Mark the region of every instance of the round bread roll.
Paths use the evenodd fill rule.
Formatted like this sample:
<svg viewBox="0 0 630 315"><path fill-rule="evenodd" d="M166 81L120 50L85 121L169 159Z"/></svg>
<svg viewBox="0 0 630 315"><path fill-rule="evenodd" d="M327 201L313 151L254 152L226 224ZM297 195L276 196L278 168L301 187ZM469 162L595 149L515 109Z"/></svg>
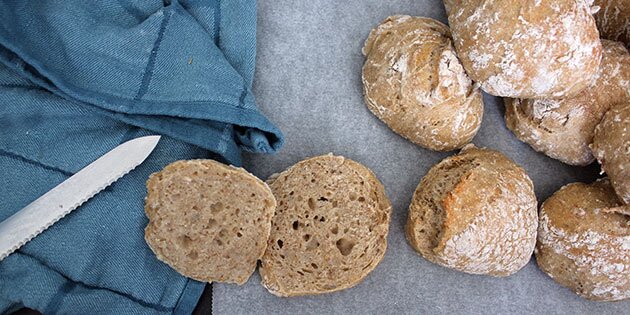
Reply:
<svg viewBox="0 0 630 315"><path fill-rule="evenodd" d="M272 221L272 232L259 270L263 286L276 296L296 296L334 292L354 286L369 274L383 258L387 245L386 239L390 220L391 205L380 182L370 170L358 163L340 156L325 155L308 159L298 163L282 173L269 179L270 186L278 201L278 206Z"/></svg>
<svg viewBox="0 0 630 315"><path fill-rule="evenodd" d="M630 204L630 100L629 102L614 105L606 114L596 129L592 148L594 154L602 166L602 170L607 174L611 181L612 185L618 196L625 204Z"/></svg>
<svg viewBox="0 0 630 315"><path fill-rule="evenodd" d="M461 61L469 76L476 82L480 83L483 90L492 95L515 98L558 98L574 96L587 87L598 69L601 57L601 46L597 29L588 4L593 0L548 0L526 1L498 0L444 0L446 7L456 50Z"/></svg>
<svg viewBox="0 0 630 315"><path fill-rule="evenodd" d="M603 56L601 66L590 86L575 97L560 99L539 99L535 100L505 99L506 110L505 117L507 127L522 141L527 143L534 149L562 162L573 165L587 165L592 163L595 159L589 146L592 142L595 128L611 105L630 100L630 55L626 49L621 43L603 40Z"/></svg>
<svg viewBox="0 0 630 315"><path fill-rule="evenodd" d="M413 248L429 261L467 273L489 275L499 277L511 275L527 264L533 252L536 240L537 216L537 204L532 182L523 169L499 152L486 149L479 149L470 145L465 147L460 154L448 158L433 166L417 187L410 206L408 220L405 228L407 238Z"/></svg>
<svg viewBox="0 0 630 315"><path fill-rule="evenodd" d="M274 196L266 184L243 169L229 166L210 160L175 161L159 172L151 175L147 182L147 193L145 209L149 222L145 230L145 240L158 259L164 262L183 275L196 280L208 282L217 281L244 284L254 271L265 250L271 227L271 220L276 204Z"/></svg>
<svg viewBox="0 0 630 315"><path fill-rule="evenodd" d="M481 124L483 112L483 103L480 91L467 76L455 53L448 27L434 19L398 15L389 17L372 31L365 43L363 53L366 57L362 77L366 104L370 111L397 133L415 143L431 150L444 151L456 149L470 142L477 132Z"/></svg>
<svg viewBox="0 0 630 315"><path fill-rule="evenodd" d="M594 5L599 6L600 10L594 15L601 37L612 40L624 42L626 47L630 47L630 1L626 0L595 0Z"/></svg>
<svg viewBox="0 0 630 315"><path fill-rule="evenodd" d="M538 240L535 253L537 264L543 271L560 284L569 288L579 295L591 300L604 301L616 301L630 298L630 210L628 206L623 207L612 189L608 180L604 179L591 184L575 183L566 185L545 201L541 207Z"/></svg>

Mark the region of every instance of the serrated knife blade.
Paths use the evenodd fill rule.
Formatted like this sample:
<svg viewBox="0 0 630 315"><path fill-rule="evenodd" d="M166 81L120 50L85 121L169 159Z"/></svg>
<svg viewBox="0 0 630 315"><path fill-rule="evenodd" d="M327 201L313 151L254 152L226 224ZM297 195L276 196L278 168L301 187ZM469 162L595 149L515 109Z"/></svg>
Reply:
<svg viewBox="0 0 630 315"><path fill-rule="evenodd" d="M19 211L0 223L0 261L6 257L88 200L129 172L144 161L155 148L161 136L146 136L130 140L120 145L108 152Z"/></svg>

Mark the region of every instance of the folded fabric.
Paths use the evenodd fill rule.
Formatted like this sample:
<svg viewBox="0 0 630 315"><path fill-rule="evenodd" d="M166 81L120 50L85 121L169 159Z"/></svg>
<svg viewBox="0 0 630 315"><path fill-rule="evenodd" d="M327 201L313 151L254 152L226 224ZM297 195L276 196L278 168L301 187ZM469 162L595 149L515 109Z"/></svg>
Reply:
<svg viewBox="0 0 630 315"><path fill-rule="evenodd" d="M0 313L27 306L45 313L134 313L191 313L204 284L184 278L156 259L143 240L146 218L143 210L144 184L149 174L178 159L209 157L239 166L241 150L274 153L282 144L282 133L257 110L251 90L255 59L255 35L256 9L254 0L207 1L141 1L123 0L102 2L62 1L0 1L0 175L0 221L5 219L118 144L139 136L151 134L164 134L156 149L143 164L57 223L0 263Z"/></svg>

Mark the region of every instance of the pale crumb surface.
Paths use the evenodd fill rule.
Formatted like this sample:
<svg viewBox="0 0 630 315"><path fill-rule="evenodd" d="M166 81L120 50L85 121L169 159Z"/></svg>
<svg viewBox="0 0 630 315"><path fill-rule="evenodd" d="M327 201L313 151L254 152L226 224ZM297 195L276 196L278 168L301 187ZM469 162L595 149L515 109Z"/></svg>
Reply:
<svg viewBox="0 0 630 315"><path fill-rule="evenodd" d="M276 204L274 196L266 184L243 169L228 166L212 160L175 161L159 172L152 174L147 182L147 196L144 208L149 221L145 231L145 238L149 246L159 259L169 265L181 274L199 281L210 282L214 281L244 284L255 269L257 262L263 255L270 232L271 220Z"/></svg>
<svg viewBox="0 0 630 315"><path fill-rule="evenodd" d="M358 163L340 156L324 155L300 162L273 178L270 186L278 201L278 206L272 222L272 230L260 270L262 285L277 296L294 296L334 292L354 286L370 273L383 258L387 245L386 237L389 229L391 206L382 185L370 170Z"/></svg>

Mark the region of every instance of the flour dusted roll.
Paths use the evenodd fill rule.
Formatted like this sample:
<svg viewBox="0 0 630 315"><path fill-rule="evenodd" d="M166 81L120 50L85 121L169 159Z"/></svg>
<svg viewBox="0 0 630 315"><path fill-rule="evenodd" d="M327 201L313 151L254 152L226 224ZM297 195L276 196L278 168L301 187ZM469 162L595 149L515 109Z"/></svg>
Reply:
<svg viewBox="0 0 630 315"><path fill-rule="evenodd" d="M595 130L594 140L592 145L593 153L612 182L612 185L618 196L623 202L630 205L630 100L624 103L615 104L606 114Z"/></svg>
<svg viewBox="0 0 630 315"><path fill-rule="evenodd" d="M594 5L599 6L600 10L595 15L596 22L602 38L618 41L625 43L626 47L630 47L630 1L626 0L595 0Z"/></svg>
<svg viewBox="0 0 630 315"><path fill-rule="evenodd" d="M415 143L431 150L444 151L456 149L470 142L477 132L481 124L483 112L483 104L480 90L468 77L455 53L450 32L447 26L433 19L398 15L387 18L370 33L363 49L366 58L362 76L366 103L369 109L395 132Z"/></svg>
<svg viewBox="0 0 630 315"><path fill-rule="evenodd" d="M575 97L559 99L505 99L506 108L505 117L507 127L522 141L527 143L536 150L565 163L573 165L587 165L592 163L595 159L589 147L593 140L595 128L606 112L613 104L630 101L630 54L621 43L606 40L602 40L603 48L603 56L601 65L591 85Z"/></svg>
<svg viewBox="0 0 630 315"><path fill-rule="evenodd" d="M537 213L537 204L532 182L524 170L498 151L477 148L470 145L465 147L460 154L447 158L432 167L419 184L413 196L405 229L407 238L413 248L429 261L467 273L488 275L500 277L510 275L518 271L530 260L536 241Z"/></svg>
<svg viewBox="0 0 630 315"><path fill-rule="evenodd" d="M581 183L573 183L563 187L544 202L540 211L540 222L538 232L538 241L535 255L538 266L554 280L585 298L600 301L616 301L630 298L630 206L623 206L616 196L608 180L603 179L589 185Z"/></svg>
<svg viewBox="0 0 630 315"><path fill-rule="evenodd" d="M461 61L468 74L475 82L479 82L483 90L492 95L516 98L557 98L574 96L587 87L599 66L601 55L601 46L595 22L591 14L591 1L581 0L549 0L527 1L499 0L445 0L447 12L456 50Z"/></svg>

